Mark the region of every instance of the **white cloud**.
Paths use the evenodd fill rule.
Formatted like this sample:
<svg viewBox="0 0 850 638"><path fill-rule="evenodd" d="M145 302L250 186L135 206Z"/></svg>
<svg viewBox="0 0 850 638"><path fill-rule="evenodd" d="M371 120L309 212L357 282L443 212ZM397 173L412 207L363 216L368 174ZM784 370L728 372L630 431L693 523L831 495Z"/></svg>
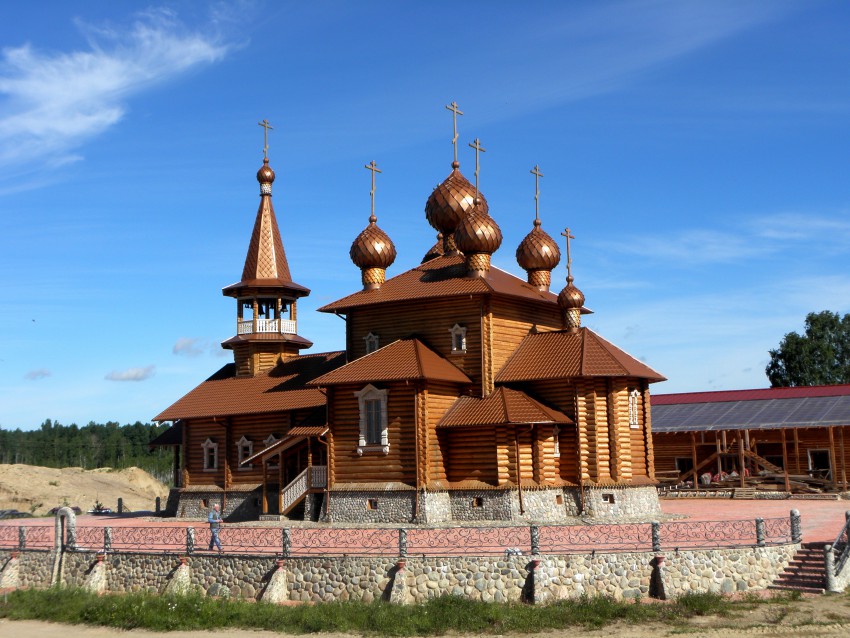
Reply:
<svg viewBox="0 0 850 638"><path fill-rule="evenodd" d="M154 376L155 372L155 366L153 365L142 367L135 367L120 371L112 371L105 376L105 380L116 381L143 381Z"/></svg>
<svg viewBox="0 0 850 638"><path fill-rule="evenodd" d="M41 157L50 157L53 165L78 161L80 157L74 150L119 121L125 114L129 97L151 86L167 81L192 68L221 59L229 48L215 36L189 31L170 10L151 10L138 15L133 25L125 28L94 26L78 22L77 26L87 35L88 49L58 53L41 51L28 44L4 48L0 54L0 167L9 166L32 154L32 149L39 148Z"/></svg>
<svg viewBox="0 0 850 638"><path fill-rule="evenodd" d="M196 357L202 354L208 347L207 343L197 338L180 337L173 347L173 354L191 357Z"/></svg>
<svg viewBox="0 0 850 638"><path fill-rule="evenodd" d="M39 380L51 376L51 372L49 370L42 368L38 369L32 370L25 374L25 378L29 380Z"/></svg>

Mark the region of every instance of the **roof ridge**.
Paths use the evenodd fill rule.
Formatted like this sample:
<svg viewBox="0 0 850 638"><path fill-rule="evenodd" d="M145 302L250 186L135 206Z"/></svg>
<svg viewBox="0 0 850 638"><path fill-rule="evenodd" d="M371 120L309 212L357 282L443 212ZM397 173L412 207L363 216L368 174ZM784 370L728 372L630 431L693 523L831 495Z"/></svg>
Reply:
<svg viewBox="0 0 850 638"><path fill-rule="evenodd" d="M613 345L603 339L598 335L588 328L585 328L585 337L584 342L587 343L587 335L590 335L595 343L604 353L607 358L625 374L628 374L628 370L617 357L614 356L606 346L605 344ZM632 355L628 355L634 359L635 359Z"/></svg>

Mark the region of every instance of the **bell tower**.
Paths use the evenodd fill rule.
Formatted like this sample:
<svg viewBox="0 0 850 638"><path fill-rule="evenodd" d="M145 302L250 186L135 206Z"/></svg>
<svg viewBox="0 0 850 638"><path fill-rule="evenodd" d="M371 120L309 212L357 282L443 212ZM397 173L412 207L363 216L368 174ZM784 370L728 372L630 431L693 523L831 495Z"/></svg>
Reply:
<svg viewBox="0 0 850 638"><path fill-rule="evenodd" d="M297 335L297 299L309 295L310 290L292 281L272 202L272 186L276 175L269 165L268 152L268 131L272 128L267 119L258 124L264 128L264 161L257 174L257 179L260 185L260 202L240 281L222 289L223 294L237 300L236 335L222 343L222 347L233 350L237 376L254 376L270 369L281 359L297 356L300 350L312 346L312 342Z"/></svg>

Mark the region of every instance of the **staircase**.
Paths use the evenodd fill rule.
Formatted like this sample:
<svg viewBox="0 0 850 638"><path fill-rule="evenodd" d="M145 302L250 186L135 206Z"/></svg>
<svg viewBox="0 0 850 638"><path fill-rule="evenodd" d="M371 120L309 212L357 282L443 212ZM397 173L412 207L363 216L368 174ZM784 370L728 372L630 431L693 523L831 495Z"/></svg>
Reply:
<svg viewBox="0 0 850 638"><path fill-rule="evenodd" d="M824 593L825 587L824 547L828 543L822 542L803 543L803 544L785 569L771 585L769 589L797 591L805 593Z"/></svg>

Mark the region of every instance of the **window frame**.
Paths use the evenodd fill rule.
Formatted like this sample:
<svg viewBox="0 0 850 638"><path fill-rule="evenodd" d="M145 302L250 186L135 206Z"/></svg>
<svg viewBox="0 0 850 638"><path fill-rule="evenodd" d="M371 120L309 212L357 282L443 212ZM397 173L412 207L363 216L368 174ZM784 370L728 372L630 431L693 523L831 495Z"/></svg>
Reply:
<svg viewBox="0 0 850 638"><path fill-rule="evenodd" d="M239 470L249 470L253 468L253 463L243 466L242 461L253 456L253 448L254 442L250 440L244 435L237 442L237 458Z"/></svg>
<svg viewBox="0 0 850 638"><path fill-rule="evenodd" d="M467 351L467 328L456 323L449 331L451 334L451 354L465 354ZM461 348L457 348L457 340L459 336Z"/></svg>
<svg viewBox="0 0 850 638"><path fill-rule="evenodd" d="M387 405L388 401L388 389L379 389L370 384L353 394L358 398L359 414L359 432L357 454L361 456L365 453L380 453L387 454L389 450ZM370 437L369 426L369 405L375 406L375 401L379 407L380 413L378 417L378 430L373 432L378 437ZM377 442L372 442L377 438Z"/></svg>
<svg viewBox="0 0 850 638"><path fill-rule="evenodd" d="M370 331L365 337L363 337L365 344L366 354L370 354L380 349L380 339L379 335L375 334Z"/></svg>
<svg viewBox="0 0 850 638"><path fill-rule="evenodd" d="M219 470L219 456L218 452L219 448L219 444L208 437L201 445L203 452L203 460L204 466L203 470L206 472L214 472ZM210 451L212 451L212 459L213 463L211 467L209 464L210 456Z"/></svg>

